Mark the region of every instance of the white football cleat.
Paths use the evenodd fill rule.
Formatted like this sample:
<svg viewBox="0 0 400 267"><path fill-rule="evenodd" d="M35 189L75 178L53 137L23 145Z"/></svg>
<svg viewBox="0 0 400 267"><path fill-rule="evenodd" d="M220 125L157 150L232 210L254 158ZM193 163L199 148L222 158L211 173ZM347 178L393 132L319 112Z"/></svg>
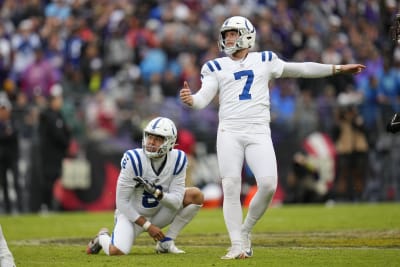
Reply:
<svg viewBox="0 0 400 267"><path fill-rule="evenodd" d="M242 242L242 247L243 251L246 255L244 256L248 257L252 257L253 255L253 251L251 243L251 235L250 233L246 233L248 234L242 232L241 236Z"/></svg>
<svg viewBox="0 0 400 267"><path fill-rule="evenodd" d="M86 251L87 254L98 254L102 248L99 242L99 236L105 234L109 235L109 230L106 228L102 228L98 233L88 244Z"/></svg>
<svg viewBox="0 0 400 267"><path fill-rule="evenodd" d="M167 240L163 241L159 241L157 242L155 250L156 250L156 253L164 253L181 254L186 252L180 249L175 246L174 240L167 238Z"/></svg>
<svg viewBox="0 0 400 267"><path fill-rule="evenodd" d="M221 257L221 259L225 260L238 259L245 259L246 257L246 253L241 250L236 250L230 249L227 254Z"/></svg>

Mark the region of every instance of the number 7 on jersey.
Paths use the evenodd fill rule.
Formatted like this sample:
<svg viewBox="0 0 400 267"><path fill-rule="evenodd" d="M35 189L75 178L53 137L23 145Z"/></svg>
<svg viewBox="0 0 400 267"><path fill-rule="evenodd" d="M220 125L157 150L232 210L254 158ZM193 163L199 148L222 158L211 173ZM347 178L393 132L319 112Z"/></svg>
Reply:
<svg viewBox="0 0 400 267"><path fill-rule="evenodd" d="M239 100L247 100L251 99L251 95L249 92L253 82L254 78L254 74L252 70L242 70L244 71L235 72L234 74L235 80L239 80L243 77L247 77L246 82L243 89L241 94L239 96Z"/></svg>

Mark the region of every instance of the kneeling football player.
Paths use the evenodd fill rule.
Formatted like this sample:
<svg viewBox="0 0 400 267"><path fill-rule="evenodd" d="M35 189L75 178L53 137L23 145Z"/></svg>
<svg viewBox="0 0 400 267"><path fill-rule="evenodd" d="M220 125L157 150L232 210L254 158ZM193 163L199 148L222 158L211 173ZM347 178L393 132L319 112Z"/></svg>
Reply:
<svg viewBox="0 0 400 267"><path fill-rule="evenodd" d="M95 238L88 243L87 254L97 254L102 248L107 255L123 255L129 253L138 235L146 231L149 236L157 242L155 249L157 253L185 253L184 251L176 247L174 241L180 232L194 217L202 206L204 198L202 192L196 187L185 187L187 160L184 152L174 148L177 137L177 130L175 125L169 118L159 117L150 121L144 130L142 148L131 149L125 152L121 161L121 168L116 187L116 197L115 224L112 234L105 228L101 229ZM165 235L161 229L169 225L168 231Z"/></svg>

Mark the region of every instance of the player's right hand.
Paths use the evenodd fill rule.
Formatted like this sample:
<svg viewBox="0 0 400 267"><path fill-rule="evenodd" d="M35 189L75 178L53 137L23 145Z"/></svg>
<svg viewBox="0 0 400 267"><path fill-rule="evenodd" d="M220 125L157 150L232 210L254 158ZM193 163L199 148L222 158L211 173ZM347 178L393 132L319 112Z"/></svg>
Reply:
<svg viewBox="0 0 400 267"><path fill-rule="evenodd" d="M146 191L151 194L154 194L157 189L154 183L149 182L148 180L139 176L135 177L132 179L135 180L137 184L137 186L142 185L144 186L145 191Z"/></svg>
<svg viewBox="0 0 400 267"><path fill-rule="evenodd" d="M138 176L134 177L133 180L135 180L137 184L136 187L141 186L143 186L145 191L151 194L158 200L159 200L163 197L163 193L161 187L158 188L155 184L142 177Z"/></svg>
<svg viewBox="0 0 400 267"><path fill-rule="evenodd" d="M153 224L151 224L147 231L148 231L148 233L155 241L159 241L165 238L165 236L161 229L155 225Z"/></svg>
<svg viewBox="0 0 400 267"><path fill-rule="evenodd" d="M180 91L180 98L183 103L189 106L192 106L193 104L193 98L191 92L191 91L187 82L188 81L184 81L183 87Z"/></svg>

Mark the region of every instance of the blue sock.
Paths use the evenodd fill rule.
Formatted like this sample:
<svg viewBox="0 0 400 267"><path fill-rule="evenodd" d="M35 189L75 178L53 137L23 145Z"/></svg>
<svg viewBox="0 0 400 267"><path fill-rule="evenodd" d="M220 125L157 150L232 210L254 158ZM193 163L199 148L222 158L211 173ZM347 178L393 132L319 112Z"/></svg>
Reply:
<svg viewBox="0 0 400 267"><path fill-rule="evenodd" d="M166 237L163 239L159 241L162 242L170 241L173 239L169 237Z"/></svg>

